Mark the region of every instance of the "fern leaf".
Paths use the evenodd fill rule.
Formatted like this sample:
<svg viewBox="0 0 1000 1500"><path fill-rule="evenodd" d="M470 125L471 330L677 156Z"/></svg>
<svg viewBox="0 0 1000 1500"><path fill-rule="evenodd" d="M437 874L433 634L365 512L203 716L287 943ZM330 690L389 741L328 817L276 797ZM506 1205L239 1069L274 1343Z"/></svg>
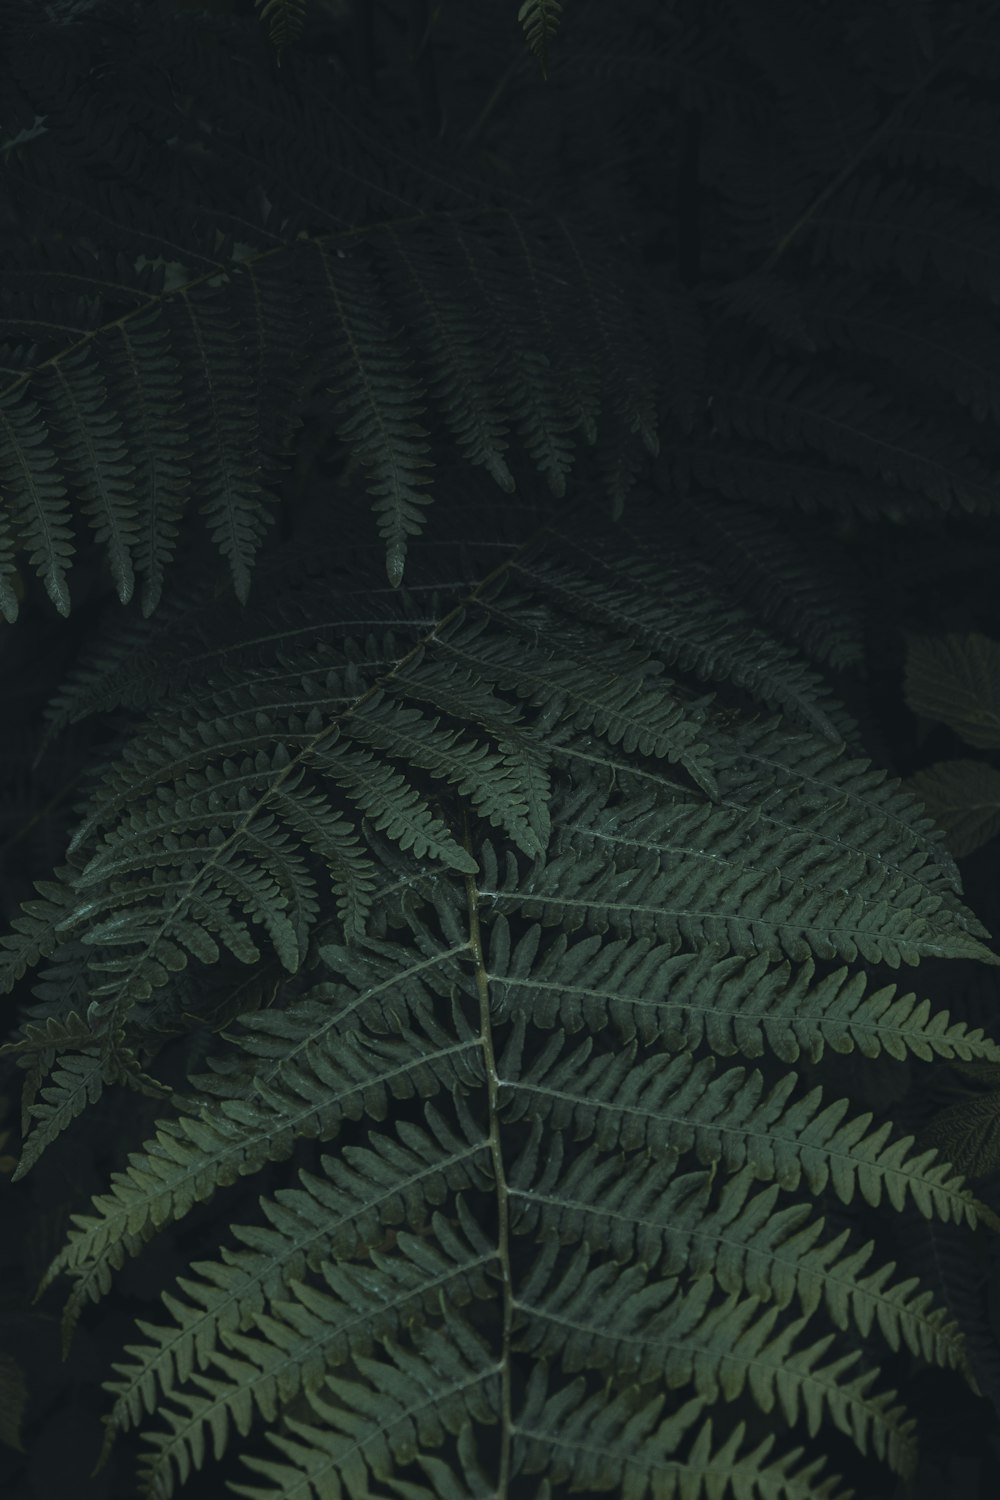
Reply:
<svg viewBox="0 0 1000 1500"><path fill-rule="evenodd" d="M24 1143L19 1162L12 1180L17 1180L27 1173L45 1150L86 1108L100 1097L107 1083L118 1080L118 1068L114 1059L103 1049L81 1052L63 1051L49 1083L41 1088L41 1102L32 1104L30 1108L32 1127Z"/></svg>
<svg viewBox="0 0 1000 1500"><path fill-rule="evenodd" d="M824 1106L821 1088L794 1100L795 1075L788 1075L766 1093L762 1074L740 1068L726 1070L713 1078L712 1060L681 1053L665 1067L657 1056L652 1067L636 1063L634 1045L611 1057L593 1054L590 1040L560 1057L563 1039L558 1032L518 1077L524 1031L516 1031L503 1062L503 1080L511 1098L510 1118L544 1119L547 1129L571 1129L577 1139L592 1138L602 1150L695 1151L702 1163L723 1162L730 1173L750 1164L756 1176L794 1189L804 1178L814 1194L830 1186L845 1203L858 1192L874 1206L885 1198L899 1210L910 1200L924 1216L970 1223L989 1216L948 1163L935 1163L933 1150L913 1155L913 1136L891 1142L891 1127L884 1124L869 1132L871 1114L849 1116L849 1102L842 1099ZM688 1101L698 1100L694 1115L687 1115Z"/></svg>
<svg viewBox="0 0 1000 1500"><path fill-rule="evenodd" d="M55 872L61 880L35 882L35 889L41 899L31 898L22 902L20 913L11 920L11 930L0 936L0 993L8 993L28 969L53 953L62 940L59 929L72 905L72 888L67 879L73 873L70 866L62 866Z"/></svg>
<svg viewBox="0 0 1000 1500"><path fill-rule="evenodd" d="M226 328L225 305L206 296L183 293L177 331L184 344L189 407L195 414L191 429L197 461L191 476L213 539L229 564L236 596L245 603L249 593L252 564L265 531L274 519L259 483L254 413L257 406L246 375L239 343Z"/></svg>
<svg viewBox="0 0 1000 1500"><path fill-rule="evenodd" d="M995 838L1000 831L1000 771L984 762L958 758L924 767L907 780L908 789L919 800L945 833L950 851L957 858L965 857Z"/></svg>
<svg viewBox="0 0 1000 1500"><path fill-rule="evenodd" d="M457 1134L430 1102L423 1107L427 1129L401 1122L395 1137L375 1136L371 1147L347 1147L341 1155L322 1157L323 1176L301 1171L299 1188L281 1190L276 1198L261 1202L269 1226L232 1226L241 1249L223 1248L223 1263L203 1261L191 1267L198 1276L179 1279L179 1295L164 1292L163 1301L174 1322L168 1327L137 1323L148 1343L130 1346L131 1362L115 1366L122 1378L107 1387L116 1398L105 1432L105 1457L117 1432L137 1424L197 1368L204 1371L223 1334L252 1328L255 1315L285 1296L292 1282L331 1263L329 1257L351 1257L371 1251L386 1237L386 1227L406 1223L412 1230L423 1229L428 1203L443 1202L448 1192L475 1186L489 1142L470 1119L463 1117Z"/></svg>
<svg viewBox="0 0 1000 1500"><path fill-rule="evenodd" d="M779 1208L780 1189L776 1183L754 1194L755 1171L747 1166L728 1179L714 1203L711 1172L678 1173L672 1156L651 1161L600 1153L590 1146L567 1166L564 1135L550 1135L551 1153L540 1161L541 1128L535 1129L510 1178L517 1234L536 1233L568 1243L601 1244L619 1265L640 1261L662 1276L688 1275L708 1279L733 1296L745 1292L783 1309L795 1301L807 1319L823 1304L836 1327L867 1337L876 1325L894 1350L904 1343L913 1353L943 1365L965 1368L964 1340L956 1324L915 1278L893 1282L894 1264L884 1263L862 1275L874 1255L874 1242L851 1249L849 1230L832 1237L806 1204Z"/></svg>
<svg viewBox="0 0 1000 1500"><path fill-rule="evenodd" d="M558 228L571 257L590 308L592 323L600 339L601 355L600 371L601 395L594 404L598 411L603 404L622 421L629 432L640 436L647 451L655 457L659 452L658 417L652 393L658 386L649 360L636 359L636 350L643 351L643 339L633 323L622 290L614 285L610 268L599 260L589 246L585 246L566 221L559 219ZM689 371L697 365L693 348L685 349L684 367Z"/></svg>
<svg viewBox="0 0 1000 1500"><path fill-rule="evenodd" d="M105 545L119 599L124 604L131 599L135 581L133 555L137 538L136 506L132 487L133 465L129 462L119 420L109 408L108 391L91 350L86 348L49 367L41 390L43 405L49 409L49 427L58 433L66 472L79 494L99 542Z"/></svg>
<svg viewBox="0 0 1000 1500"><path fill-rule="evenodd" d="M776 1441L772 1433L752 1449L748 1448L746 1423L737 1423L724 1441L715 1442L712 1418L702 1420L691 1443L685 1441L706 1406L697 1396L665 1414L666 1394L648 1395L636 1384L617 1392L587 1394L584 1378L547 1392L543 1366L535 1366L518 1424L525 1469L550 1473L554 1482L570 1481L575 1488L601 1490L613 1485L624 1467L636 1474L638 1483L650 1488L666 1479L680 1500L709 1500L720 1484L761 1496L763 1500L848 1500L851 1495L837 1475L821 1478L823 1460L802 1464L803 1450L797 1447L767 1463Z"/></svg>
<svg viewBox="0 0 1000 1500"><path fill-rule="evenodd" d="M158 309L119 323L116 331L122 350L121 362L112 359L113 367L123 373L114 393L118 408L124 412L129 433L137 437L128 450L135 463L132 485L142 500L135 523L134 551L137 570L142 581L142 614L148 618L160 603L167 568L174 556L179 525L188 500L190 452L185 439L182 415L182 386L179 367L169 348L169 332Z"/></svg>
<svg viewBox="0 0 1000 1500"><path fill-rule="evenodd" d="M461 453L470 463L484 467L504 492L513 493L515 482L504 455L508 446L504 396L487 378L492 355L469 310L449 284L454 270L436 236L414 233L405 237L391 230L374 242L386 261L386 271L400 286L400 305L406 310L410 327L423 346L432 377L431 390ZM391 245L391 255L382 247Z"/></svg>
<svg viewBox="0 0 1000 1500"><path fill-rule="evenodd" d="M160 1405L170 1431L153 1434L154 1451L140 1465L142 1493L164 1497L172 1493L171 1467L182 1484L204 1461L206 1427L212 1431L214 1456L220 1457L227 1444L230 1419L244 1437L250 1424L243 1414L256 1407L269 1422L276 1419L279 1398L286 1402L303 1389L315 1391L329 1365L368 1358L376 1345L423 1321L421 1309L436 1312L441 1298L458 1310L475 1297L486 1298L493 1288L485 1270L494 1259L493 1247L466 1213L460 1234L440 1214L434 1214L425 1235L397 1233L391 1258L372 1250L365 1267L323 1265L321 1287L290 1279L287 1298L274 1306L274 1314L257 1313L253 1333L222 1332L223 1348L209 1356L219 1375L191 1375L202 1396L178 1395L181 1413Z"/></svg>
<svg viewBox="0 0 1000 1500"><path fill-rule="evenodd" d="M870 387L852 386L829 375L816 380L809 369L782 366L760 359L749 367L739 387L717 388L712 409L713 422L723 438L733 434L764 442L779 452L816 448L835 462L858 468L864 475L925 492L942 509L957 506L972 508L987 485L985 473L945 436L928 439L921 430L926 424L895 408L889 398Z"/></svg>
<svg viewBox="0 0 1000 1500"><path fill-rule="evenodd" d="M909 380L916 380L936 394L945 389L979 421L997 420L1000 413L1000 388L992 363L990 330L952 298L936 300L927 295L916 309L905 296L877 295L853 276L827 277L808 286L809 323L820 345L855 350L889 362Z"/></svg>
<svg viewBox="0 0 1000 1500"><path fill-rule="evenodd" d="M928 267L947 284L971 290L992 302L1000 292L1000 277L995 262L993 225L977 212L925 188L915 188L899 179L887 183L875 175L857 174L809 218L815 260L825 256L858 272L868 273L896 266L911 284L919 283Z"/></svg>
<svg viewBox="0 0 1000 1500"><path fill-rule="evenodd" d="M268 27L270 39L276 50L280 62L281 53L285 48L298 39L302 31L308 0L254 0L260 18Z"/></svg>
<svg viewBox="0 0 1000 1500"><path fill-rule="evenodd" d="M600 1365L639 1383L688 1384L708 1400L735 1399L748 1381L760 1409L769 1414L777 1408L789 1424L804 1417L813 1436L827 1420L850 1435L862 1452L870 1447L900 1474L913 1474L916 1460L913 1419L907 1419L892 1390L873 1394L874 1370L845 1378L860 1357L859 1351L825 1362L832 1335L796 1349L807 1320L801 1318L780 1326L777 1308L762 1310L756 1297L712 1303L712 1281L702 1278L683 1290L675 1279L653 1280L641 1264L622 1269L608 1261L587 1267L592 1255L583 1245L561 1277L551 1278L557 1246L549 1240L526 1278L515 1305L524 1328L515 1339L518 1347L544 1360L559 1352L568 1371Z"/></svg>
<svg viewBox="0 0 1000 1500"><path fill-rule="evenodd" d="M69 615L70 603L66 574L75 550L66 490L56 467L57 459L50 435L37 401L23 398L23 390L16 388L0 394L0 483L30 548L30 559L60 615Z"/></svg>
<svg viewBox="0 0 1000 1500"><path fill-rule="evenodd" d="M562 5L558 0L524 0L518 11L518 19L524 31L530 50L539 59L544 77L546 70L549 46L560 24Z"/></svg>
<svg viewBox="0 0 1000 1500"><path fill-rule="evenodd" d="M27 1380L20 1364L9 1354L0 1352L0 1425L0 1445L24 1454L21 1429L23 1417L29 1394Z"/></svg>
<svg viewBox="0 0 1000 1500"><path fill-rule="evenodd" d="M457 254L457 267L475 291L479 302L486 308L493 339L502 368L507 409L538 471L543 474L553 495L562 499L573 460L573 443L568 431L571 422L560 408L557 374L552 370L552 355L538 347L532 322L513 290L513 280L502 252L503 240L497 246L483 235L473 236L461 222L453 221L448 225Z"/></svg>
<svg viewBox="0 0 1000 1500"><path fill-rule="evenodd" d="M793 1064L804 1054L816 1062L829 1046L839 1053L858 1049L865 1057L877 1056L1000 1060L1000 1044L910 994L898 995L894 984L872 989L863 975L841 967L820 978L811 959L796 965L775 961L770 953L723 956L724 944L708 944L693 952L675 952L672 943L591 935L571 941L563 932L542 947L542 928L533 925L514 946L506 917L498 913L489 933L497 1012L506 1019L531 1017L539 1024L575 1030L613 1028L623 1041L663 1042L672 1052L707 1044L714 1055L756 1057L771 1054Z"/></svg>
<svg viewBox="0 0 1000 1500"><path fill-rule="evenodd" d="M386 569L390 582L396 587L402 580L408 539L421 531L423 507L427 504L428 433L416 420L421 412L422 385L407 371L410 361L392 329L374 277L363 261L342 255L339 259L317 246L313 250L320 263L314 268L339 332L338 357L327 373L337 432L367 472L369 493L373 496L380 532L387 544Z"/></svg>

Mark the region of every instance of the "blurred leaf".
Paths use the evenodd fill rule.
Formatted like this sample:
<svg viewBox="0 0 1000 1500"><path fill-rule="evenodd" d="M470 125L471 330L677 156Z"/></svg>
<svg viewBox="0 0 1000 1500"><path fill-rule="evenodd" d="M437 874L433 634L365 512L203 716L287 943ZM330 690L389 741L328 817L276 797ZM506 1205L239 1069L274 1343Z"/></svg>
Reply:
<svg viewBox="0 0 1000 1500"><path fill-rule="evenodd" d="M992 1091L949 1105L934 1116L920 1134L920 1144L925 1147L935 1147L961 1172L971 1179L984 1177L1000 1169L1000 1091Z"/></svg>
<svg viewBox="0 0 1000 1500"><path fill-rule="evenodd" d="M0 1444L20 1452L24 1452L21 1436L21 1425L27 1398L27 1388L23 1371L11 1355L0 1352Z"/></svg>
<svg viewBox="0 0 1000 1500"><path fill-rule="evenodd" d="M929 719L941 721L957 732L969 745L986 749L1000 749L1000 644L976 632L965 635L923 636L910 638L904 676L904 697L913 711Z"/></svg>
<svg viewBox="0 0 1000 1500"><path fill-rule="evenodd" d="M935 764L918 772L907 780L908 789L924 803L928 813L944 831L950 852L956 857L963 857L984 845L1000 832L1000 771L987 764L969 759L957 759Z"/></svg>

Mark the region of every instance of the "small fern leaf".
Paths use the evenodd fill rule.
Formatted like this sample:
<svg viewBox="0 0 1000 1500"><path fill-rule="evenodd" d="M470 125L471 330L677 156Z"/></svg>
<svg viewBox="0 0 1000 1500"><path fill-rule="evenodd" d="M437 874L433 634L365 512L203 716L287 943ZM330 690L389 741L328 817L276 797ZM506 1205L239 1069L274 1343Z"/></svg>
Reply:
<svg viewBox="0 0 1000 1500"><path fill-rule="evenodd" d="M12 918L9 931L0 936L0 993L9 993L28 968L35 967L41 959L50 956L63 941L61 926L75 903L73 888L69 881L75 871L69 866L62 866L55 873L61 878L57 881L35 881L37 896L23 901L18 915Z"/></svg>
<svg viewBox="0 0 1000 1500"><path fill-rule="evenodd" d="M335 813L321 791L302 786L301 781L293 790L287 786L275 794L274 804L283 822L296 831L329 873L339 916L348 940L360 938L364 931L376 881L376 867L363 851L363 846L352 824Z"/></svg>
<svg viewBox="0 0 1000 1500"><path fill-rule="evenodd" d="M524 0L518 11L518 20L522 27L531 52L538 58L544 77L547 69L548 48L559 27L563 7L559 0Z"/></svg>
<svg viewBox="0 0 1000 1500"><path fill-rule="evenodd" d="M658 388L654 372L645 367L643 336L632 316L620 287L614 284L612 271L590 247L585 245L565 220L559 219L558 226L562 242L566 245L585 297L592 325L600 341L601 360L599 370L600 391L597 400L598 407L606 405L630 433L639 435L647 452L655 456L659 453L658 416L653 392ZM616 451L620 445L614 443L609 451Z"/></svg>
<svg viewBox="0 0 1000 1500"><path fill-rule="evenodd" d="M438 781L454 785L487 820L506 831L517 846L529 855L541 855L543 847L528 820L528 802L521 788L521 769L534 770L529 761L507 763L503 754L461 736L458 731L442 730L439 719L426 719L419 712L374 693L352 717L351 730L355 738L393 756L404 754L409 761L433 773ZM537 815L541 792L538 787L532 800Z"/></svg>
<svg viewBox="0 0 1000 1500"><path fill-rule="evenodd" d="M260 20L267 25L270 40L276 51L279 64L283 50L299 38L302 32L306 10L309 0L254 0Z"/></svg>
<svg viewBox="0 0 1000 1500"><path fill-rule="evenodd" d="M559 399L559 379L551 364L557 353L539 350L534 325L523 305L523 295L503 253L504 236L498 236L500 243L496 245L482 233L475 235L455 219L447 225L454 244L458 269L470 282L479 306L485 308L495 357L502 371L506 408L537 470L544 476L552 494L562 499L573 463L574 446L567 417Z"/></svg>
<svg viewBox="0 0 1000 1500"><path fill-rule="evenodd" d="M104 1091L107 1083L119 1081L119 1067L103 1048L80 1052L62 1051L49 1083L41 1088L41 1101L30 1106L31 1129L25 1140L18 1166L12 1177L13 1182L25 1176L48 1146L90 1105L94 1104Z"/></svg>
<svg viewBox="0 0 1000 1500"><path fill-rule="evenodd" d="M976 1096L959 1100L934 1114L920 1132L921 1143L936 1150L971 1180L989 1176L1000 1169L1000 1090L992 1089Z"/></svg>
<svg viewBox="0 0 1000 1500"><path fill-rule="evenodd" d="M441 818L437 817L422 797L395 768L367 750L354 748L341 741L316 753L316 763L370 819L374 828L385 833L404 850L412 850L414 857L424 859L429 855L459 872L472 873L477 867L473 858L456 840Z"/></svg>
<svg viewBox="0 0 1000 1500"><path fill-rule="evenodd" d="M70 597L66 577L74 552L71 514L51 437L37 401L23 399L23 389L16 387L0 394L0 487L27 545L30 558L59 614L67 617L70 611Z"/></svg>
<svg viewBox="0 0 1000 1500"><path fill-rule="evenodd" d="M339 336L334 360L323 379L330 396L337 433L366 471L368 492L373 496L380 533L386 543L386 571L394 588L402 581L408 539L421 532L430 464L428 434L417 420L423 409L424 386L408 371L412 360L392 323L374 274L364 260L330 252L313 241L315 263L313 272Z"/></svg>
<svg viewBox="0 0 1000 1500"><path fill-rule="evenodd" d="M169 331L158 309L119 322L115 330L122 350L108 361L116 376L115 401L132 436L128 452L135 466L132 483L136 492L143 497L136 522L133 548L137 572L142 582L142 614L148 619L160 604L167 567L174 557L179 525L189 499L190 457L183 415L183 385L178 363L169 346Z"/></svg>
<svg viewBox="0 0 1000 1500"><path fill-rule="evenodd" d="M19 611L19 603L23 588L15 560L16 540L8 514L0 510L0 613L9 624L16 623Z"/></svg>
<svg viewBox="0 0 1000 1500"><path fill-rule="evenodd" d="M133 593L135 577L133 559L137 536L137 509L134 486L134 466L128 458L121 420L111 405L102 371L90 347L85 347L49 364L35 382L44 406L48 408L50 429L58 435L64 471L81 499L82 508L90 520L99 543L105 546L120 603L128 603Z"/></svg>
<svg viewBox="0 0 1000 1500"><path fill-rule="evenodd" d="M376 241L376 250L388 244L392 250L381 249L388 277L399 289L399 299L415 337L420 341L432 377L430 390L460 451L469 463L484 467L504 492L513 493L516 484L505 457L508 442L503 397L488 378L491 355L471 311L453 287L454 270L438 237L411 232L406 237L389 230Z"/></svg>
<svg viewBox="0 0 1000 1500"><path fill-rule="evenodd" d="M176 332L184 357L188 410L194 413L191 422L193 464L192 484L213 540L229 563L235 594L243 604L249 595L252 566L264 533L274 521L273 511L260 485L255 396L246 373L244 356L236 336L230 332L227 302L209 296L203 287L197 297L191 290L180 295Z"/></svg>

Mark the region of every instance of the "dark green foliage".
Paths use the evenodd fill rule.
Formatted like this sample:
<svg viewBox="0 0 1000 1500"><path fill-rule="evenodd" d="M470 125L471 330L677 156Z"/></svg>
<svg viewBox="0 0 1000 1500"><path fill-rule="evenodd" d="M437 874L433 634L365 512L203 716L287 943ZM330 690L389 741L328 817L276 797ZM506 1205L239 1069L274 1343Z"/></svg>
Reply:
<svg viewBox="0 0 1000 1500"><path fill-rule="evenodd" d="M0 599L13 640L56 612L81 623L81 648L39 696L43 754L60 734L90 735L65 837L0 936L0 985L22 1002L3 1055L23 1071L21 1190L104 1110L117 1121L102 1191L72 1209L40 1281L69 1277L63 1339L164 1239L185 1249L106 1377L105 1459L129 1444L129 1491L159 1498L207 1483L247 1497L433 1496L844 1497L916 1475L921 1435L906 1376L929 1367L969 1394L992 1390L990 1350L954 1290L953 1262L1000 1230L992 1184L976 1190L881 1099L939 1060L994 1069L1000 1040L934 999L940 962L908 989L899 972L932 961L998 964L941 833L899 780L873 763L839 675L866 662L855 562L840 544L876 523L996 513L998 214L990 90L1000 66L1000 16L977 4L675 4L260 5L213 13L121 1L38 22L7 6L0 421ZM916 1222L918 1247L947 1233L948 1267L898 1251Z"/></svg>

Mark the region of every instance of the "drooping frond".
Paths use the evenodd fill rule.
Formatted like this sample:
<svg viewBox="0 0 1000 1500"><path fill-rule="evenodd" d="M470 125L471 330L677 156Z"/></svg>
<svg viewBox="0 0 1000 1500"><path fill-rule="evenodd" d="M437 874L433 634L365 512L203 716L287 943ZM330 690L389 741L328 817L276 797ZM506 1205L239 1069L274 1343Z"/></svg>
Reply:
<svg viewBox="0 0 1000 1500"><path fill-rule="evenodd" d="M549 46L558 28L563 7L558 0L524 0L518 11L518 19L523 29L530 49L539 60L544 73L547 61Z"/></svg>

